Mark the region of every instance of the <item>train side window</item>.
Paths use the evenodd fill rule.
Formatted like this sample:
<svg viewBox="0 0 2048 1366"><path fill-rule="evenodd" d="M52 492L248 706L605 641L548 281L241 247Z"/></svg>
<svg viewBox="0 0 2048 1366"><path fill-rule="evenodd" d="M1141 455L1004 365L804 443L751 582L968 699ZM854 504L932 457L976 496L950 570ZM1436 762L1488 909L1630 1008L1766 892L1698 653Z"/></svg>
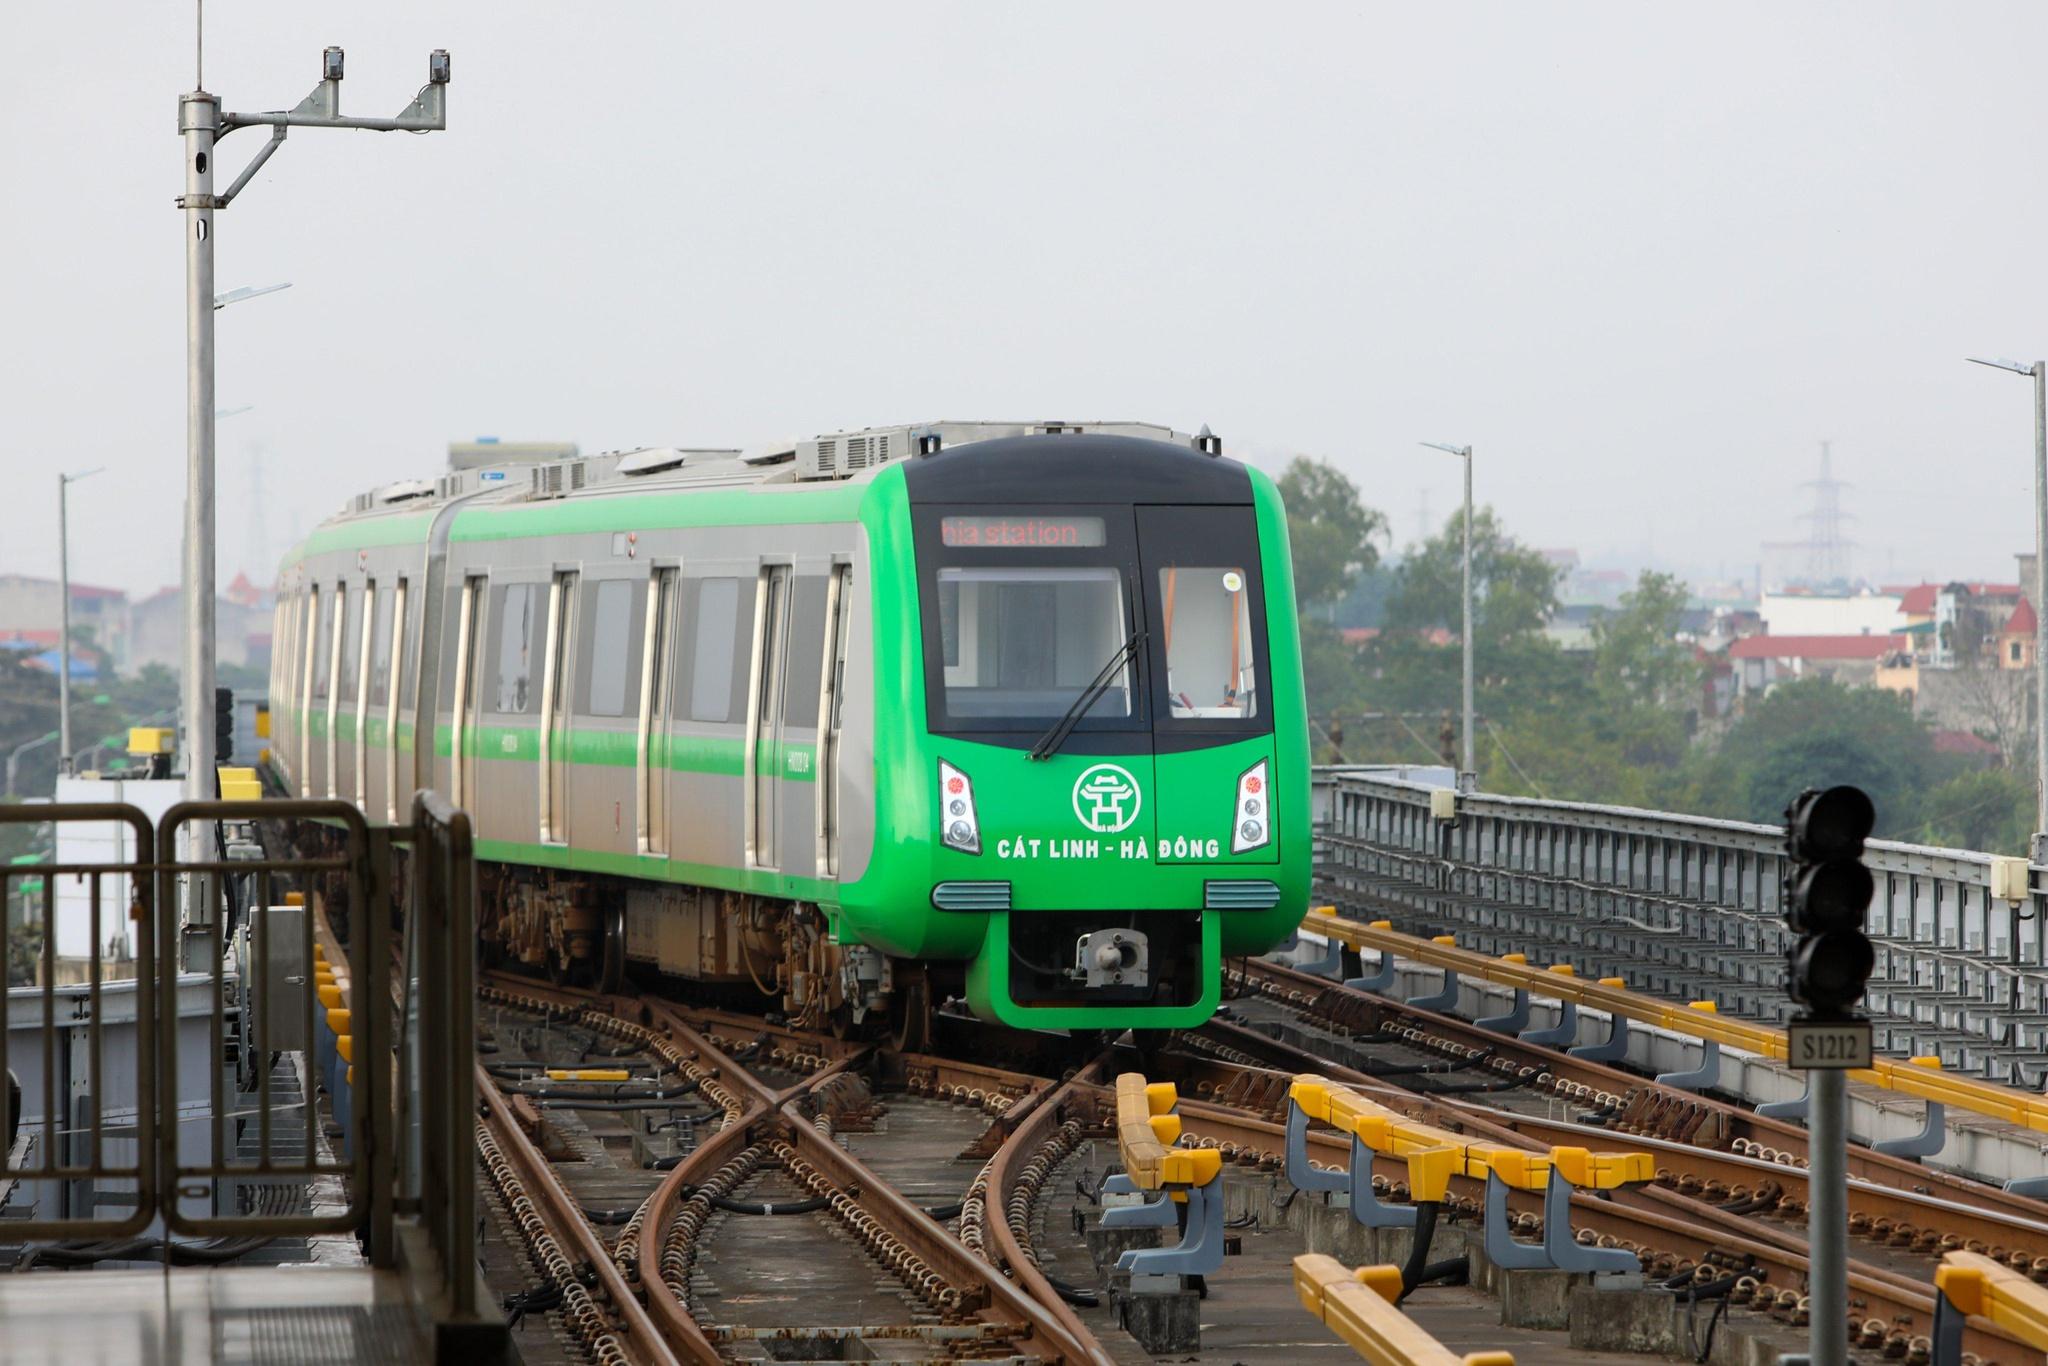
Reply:
<svg viewBox="0 0 2048 1366"><path fill-rule="evenodd" d="M333 594L322 594L316 586L312 591L314 640L311 696L318 701L326 699L329 692L330 670L329 666L332 632L330 623L334 613Z"/></svg>
<svg viewBox="0 0 2048 1366"><path fill-rule="evenodd" d="M376 588L372 611L368 703L373 706L383 707L389 698L392 630L393 592L389 585Z"/></svg>
<svg viewBox="0 0 2048 1366"><path fill-rule="evenodd" d="M343 617L341 666L337 682L338 700L345 709L351 709L356 705L360 664L361 626L364 592L361 588L346 589L346 603Z"/></svg>
<svg viewBox="0 0 2048 1366"><path fill-rule="evenodd" d="M726 722L731 719L735 666L738 659L739 596L740 580L730 577L703 579L697 601L690 696L690 718L695 721Z"/></svg>
<svg viewBox="0 0 2048 1366"><path fill-rule="evenodd" d="M634 638L633 625L635 598L644 585L628 580L600 580L591 585L589 644L582 663L580 696L585 699L584 714L602 717L620 717L637 706L640 642Z"/></svg>
<svg viewBox="0 0 2048 1366"><path fill-rule="evenodd" d="M500 591L497 615L496 685L493 710L500 713L525 714L534 710L539 697L533 678L534 669L537 587L531 584L510 584Z"/></svg>
<svg viewBox="0 0 2048 1366"><path fill-rule="evenodd" d="M402 578L398 580L400 644L395 648L400 660L397 682L399 705L407 711L413 710L416 703L415 693L419 683L420 616L425 606L422 595L409 593L409 580Z"/></svg>
<svg viewBox="0 0 2048 1366"><path fill-rule="evenodd" d="M827 597L827 578L823 575L804 575L794 578L791 589L785 694L791 700L790 716L797 725L812 719L808 700L820 696Z"/></svg>

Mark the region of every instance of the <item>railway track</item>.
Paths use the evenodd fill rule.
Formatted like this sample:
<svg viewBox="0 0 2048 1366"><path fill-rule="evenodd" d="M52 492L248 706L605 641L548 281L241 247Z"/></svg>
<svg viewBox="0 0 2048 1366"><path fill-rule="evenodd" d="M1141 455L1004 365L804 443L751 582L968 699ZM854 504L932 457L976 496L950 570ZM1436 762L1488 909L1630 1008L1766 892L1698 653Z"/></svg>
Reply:
<svg viewBox="0 0 2048 1366"><path fill-rule="evenodd" d="M1669 1140L1689 1146L1754 1157L1773 1164L1805 1167L1808 1135L1802 1127L1696 1093L1658 1086L1644 1077L1486 1030L1462 1019L1412 1007L1277 964L1255 961L1231 972L1237 989L1274 1001L1338 1036L1392 1036L1401 1042L1471 1066L1497 1079L1520 1081L1530 1090L1602 1115L1602 1126L1610 1133ZM1854 1144L1849 1155L1849 1175L1871 1185L1941 1196L2024 1220L2048 1223L2048 1203Z"/></svg>
<svg viewBox="0 0 2048 1366"><path fill-rule="evenodd" d="M1285 1083L1295 1071L1321 1072L1429 1123L1481 1138L1533 1146L1639 1147L1652 1151L1659 1165L1657 1184L1615 1192L1612 1199L1573 1194L1573 1223L1581 1241L1634 1250L1648 1275L1660 1279L1737 1276L1730 1305L1758 1309L1796 1325L1813 1311L1800 1289L1806 1274L1804 1132L1700 1097L1676 1095L1632 1075L1570 1059L1566 1068L1547 1068L1557 1056L1445 1017L1379 1000L1311 976L1256 962L1238 980L1321 1031L1358 1025L1366 1038L1417 1053L1483 1055L1478 1068L1523 1092L1603 1118L1646 1114L1645 1098L1726 1112L1708 1131L1731 1145L1727 1150L1700 1146L1703 1124L1688 1124L1685 1141L1643 1134L1640 1128L1521 1113L1449 1095L1419 1095L1395 1083L1446 1073L1376 1074L1332 1060L1346 1041L1333 1032L1316 1047L1219 1018L1185 1042L1197 1050L1180 1078L1186 1094L1205 1097L1182 1104L1191 1143L1221 1148L1235 1164L1272 1169L1282 1160ZM1959 1248L1985 1253L2048 1283L2048 1224L2041 1203L1858 1147L1851 1155L1850 1341L1889 1360L1926 1360L1934 1306L1933 1270L1943 1252ZM1981 1363L2033 1361L2030 1349L1973 1320L1964 1345ZM1340 1170L1348 1163L1348 1143L1336 1133L1311 1134L1313 1160ZM1403 1167L1380 1158L1373 1183L1385 1198L1406 1199ZM1459 1178L1449 1204L1453 1216L1476 1217L1481 1186ZM1510 1201L1523 1237L1541 1230L1539 1202L1520 1195ZM1274 1069L1254 1085L1246 1068ZM1390 1015L1410 1022L1390 1031Z"/></svg>
<svg viewBox="0 0 2048 1366"><path fill-rule="evenodd" d="M676 1065L725 1110L724 1121L650 1191L627 1229L609 1247L567 1199L528 1195L555 1246L573 1267L604 1251L615 1268L561 1312L572 1328L585 1324L596 1360L732 1359L765 1337L859 1337L873 1344L1052 1361L1107 1361L1102 1348L1042 1269L1031 1239L1033 1205L1106 1114L1114 1074L1134 1060L1108 1054L1060 1080L929 1055L877 1055L858 1045L729 1012L697 1011L652 998L598 997L498 977L486 998L594 1029ZM1572 1218L1582 1240L1635 1251L1648 1276L1668 1283L1733 1277L1728 1303L1796 1327L1814 1310L1805 1297L1804 1170L1784 1148L1775 1160L1638 1133L1629 1138L1657 1155L1659 1183L1603 1198L1575 1194ZM1222 1148L1235 1166L1272 1171L1281 1165L1286 1084L1295 1071L1320 1071L1444 1128L1523 1145L1618 1146L1616 1126L1580 1122L1650 1083L1603 1068L1594 1095L1576 1097L1526 1079L1522 1089L1560 1101L1588 1101L1578 1119L1517 1113L1453 1096L1421 1096L1321 1051L1221 1020L1148 1056L1145 1064L1182 1084L1188 1144ZM718 1247L717 1207L767 1170L788 1173L930 1312L923 1323L715 1323L692 1307L690 1284L699 1252ZM1851 1338L1863 1351L1911 1363L1925 1352L1933 1313L1932 1267L1943 1250L1966 1246L2048 1279L2048 1226L1993 1188L1911 1189L1926 1170L1866 1153L1887 1181L1858 1176L1852 1187ZM987 1158L967 1189L952 1232L834 1140L827 1083L862 1072L886 1079L907 1097L962 1107L988 1124L969 1150ZM1985 1365L2030 1360L2018 1343L1973 1323L1965 1345ZM1481 1188L1461 1178L1446 1205L1452 1220L1477 1218ZM1317 1134L1311 1152L1324 1165L1342 1166L1348 1154L1338 1134ZM1539 1202L1519 1195L1512 1201L1520 1237L1541 1231ZM509 1102L489 1137L502 1154L519 1150ZM1374 1175L1385 1199L1405 1199L1404 1172L1391 1162ZM1272 978L1292 991L1329 985L1278 970ZM1395 1033L1401 1050L1431 1052L1430 1039ZM538 1181L530 1155L510 1164L525 1182ZM1321 1023L1306 1001L1290 1000L1304 1023ZM1452 1020L1439 1039L1471 1037ZM801 1078L777 1086L774 1072Z"/></svg>
<svg viewBox="0 0 2048 1366"><path fill-rule="evenodd" d="M771 1339L860 1339L877 1353L1096 1363L1111 1359L1041 1266L1031 1238L1036 1207L1069 1158L1101 1129L1116 1071L1138 1063L1181 1085L1187 1144L1221 1148L1239 1169L1273 1171L1281 1165L1287 1083L1296 1071L1318 1071L1445 1129L1524 1145L1639 1146L1656 1155L1658 1183L1600 1198L1574 1194L1572 1215L1581 1240L1635 1251L1648 1276L1668 1282L1733 1277L1729 1304L1795 1326L1814 1310L1805 1297L1803 1130L1395 1003L1276 965L1257 962L1235 971L1232 988L1279 1011L1263 1030L1222 1018L1136 1058L1109 1052L1061 1077L929 1054L894 1053L748 1015L640 997L567 990L504 974L487 975L484 1000L550 1028L608 1041L602 1064L630 1056L647 1076L671 1076L714 1110L696 1147L648 1181L623 1229L609 1236L594 1221L536 1138L544 1111L498 1068L478 1067L481 1164L538 1280L536 1297L589 1360L620 1363L741 1359ZM1932 1268L1943 1251L1967 1247L2048 1282L2048 1221L2039 1202L1858 1148L1851 1152L1851 1343L1882 1360L1923 1361L1933 1312ZM917 1308L889 1323L721 1322L691 1299L699 1254L716 1252L739 1205L769 1176L796 1186ZM837 1125L864 1108L866 1077L912 1103L955 1107L973 1119L964 1151L981 1161L948 1227L834 1138ZM1974 1320L1964 1346L1984 1366L2033 1360L2025 1348ZM1493 1095L1419 1094L1397 1083L1465 1074L1486 1080ZM1476 1218L1481 1190L1460 1178L1445 1205L1450 1220ZM1314 1133L1311 1154L1325 1166L1343 1166L1349 1151L1336 1133ZM1519 1194L1511 1201L1521 1237L1540 1231L1539 1203ZM1374 1175L1383 1199L1405 1199L1404 1170L1390 1163ZM1429 1071L1374 1066L1388 1053L1435 1060ZM1519 1095L1543 1100L1540 1114L1491 1103Z"/></svg>
<svg viewBox="0 0 2048 1366"><path fill-rule="evenodd" d="M990 1067L919 1055L893 1055L883 1069L867 1047L723 1012L697 1011L657 999L568 991L497 973L482 988L484 1003L538 1021L577 1046L583 1033L624 1045L717 1107L708 1134L650 1181L622 1230L609 1240L594 1228L560 1168L535 1157L534 1120L502 1086L508 1067L478 1068L487 1103L479 1134L491 1179L518 1227L545 1302L588 1355L600 1361L704 1361L753 1357L770 1341L824 1344L837 1356L853 1341L911 1354L1098 1364L1109 1357L1038 1269L1027 1235L1033 1184L1051 1170L1045 1153L1094 1122L1092 1108L1069 1114L1072 1088ZM795 1214L823 1223L834 1238L805 1241L806 1261L833 1240L847 1244L895 1282L897 1313L852 1322L811 1319L817 1296L778 1306L751 1322L719 1321L707 1308L764 1298L715 1296L717 1272L704 1266L754 1210ZM843 1124L859 1125L872 1109L864 1077L887 1073L913 1104L961 1107L987 1157L957 1209L927 1209L835 1137ZM565 1276L579 1284L555 1306Z"/></svg>

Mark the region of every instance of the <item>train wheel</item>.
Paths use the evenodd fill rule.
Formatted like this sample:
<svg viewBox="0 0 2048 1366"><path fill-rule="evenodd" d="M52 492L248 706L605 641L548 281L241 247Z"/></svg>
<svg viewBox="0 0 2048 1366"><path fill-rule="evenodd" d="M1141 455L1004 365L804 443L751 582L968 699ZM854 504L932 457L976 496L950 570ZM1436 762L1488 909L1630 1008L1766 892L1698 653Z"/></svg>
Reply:
<svg viewBox="0 0 2048 1366"><path fill-rule="evenodd" d="M599 990L608 993L619 992L625 984L626 961L626 930L623 906L615 906L605 913L600 967L597 985Z"/></svg>
<svg viewBox="0 0 2048 1366"><path fill-rule="evenodd" d="M922 1052L928 1050L931 1034L931 1005L929 976L923 967L898 963L896 970L896 989L892 1012L889 1042L897 1052Z"/></svg>

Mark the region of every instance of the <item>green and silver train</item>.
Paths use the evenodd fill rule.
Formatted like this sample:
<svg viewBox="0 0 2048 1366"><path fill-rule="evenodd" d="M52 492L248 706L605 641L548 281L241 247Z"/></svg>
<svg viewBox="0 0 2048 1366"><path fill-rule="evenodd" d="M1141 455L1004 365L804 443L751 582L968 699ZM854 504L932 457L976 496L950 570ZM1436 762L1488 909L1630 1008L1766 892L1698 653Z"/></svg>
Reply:
<svg viewBox="0 0 2048 1366"><path fill-rule="evenodd" d="M374 821L403 821L416 789L437 788L473 814L481 860L479 924L487 955L614 986L636 965L751 998L771 994L794 1017L847 1030L882 1019L913 1035L935 1003L963 996L978 1016L1032 1029L1185 1028L1216 1010L1224 957L1265 952L1298 924L1310 887L1309 757L1285 513L1269 478L1223 456L1215 439L1142 424L944 423L838 434L757 452L663 448L457 471L364 494L288 553L278 580L269 767L284 791L354 801Z"/></svg>

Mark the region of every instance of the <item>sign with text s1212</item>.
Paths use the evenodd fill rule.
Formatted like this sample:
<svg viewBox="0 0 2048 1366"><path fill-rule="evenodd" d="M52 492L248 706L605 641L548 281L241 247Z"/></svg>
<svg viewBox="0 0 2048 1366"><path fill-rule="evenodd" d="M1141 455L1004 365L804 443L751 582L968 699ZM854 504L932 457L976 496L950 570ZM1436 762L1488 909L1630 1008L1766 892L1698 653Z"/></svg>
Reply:
<svg viewBox="0 0 2048 1366"><path fill-rule="evenodd" d="M1836 1021L1794 1020L1787 1024L1788 1066L1795 1070L1843 1070L1870 1069L1873 1060L1871 1024L1866 1020Z"/></svg>

